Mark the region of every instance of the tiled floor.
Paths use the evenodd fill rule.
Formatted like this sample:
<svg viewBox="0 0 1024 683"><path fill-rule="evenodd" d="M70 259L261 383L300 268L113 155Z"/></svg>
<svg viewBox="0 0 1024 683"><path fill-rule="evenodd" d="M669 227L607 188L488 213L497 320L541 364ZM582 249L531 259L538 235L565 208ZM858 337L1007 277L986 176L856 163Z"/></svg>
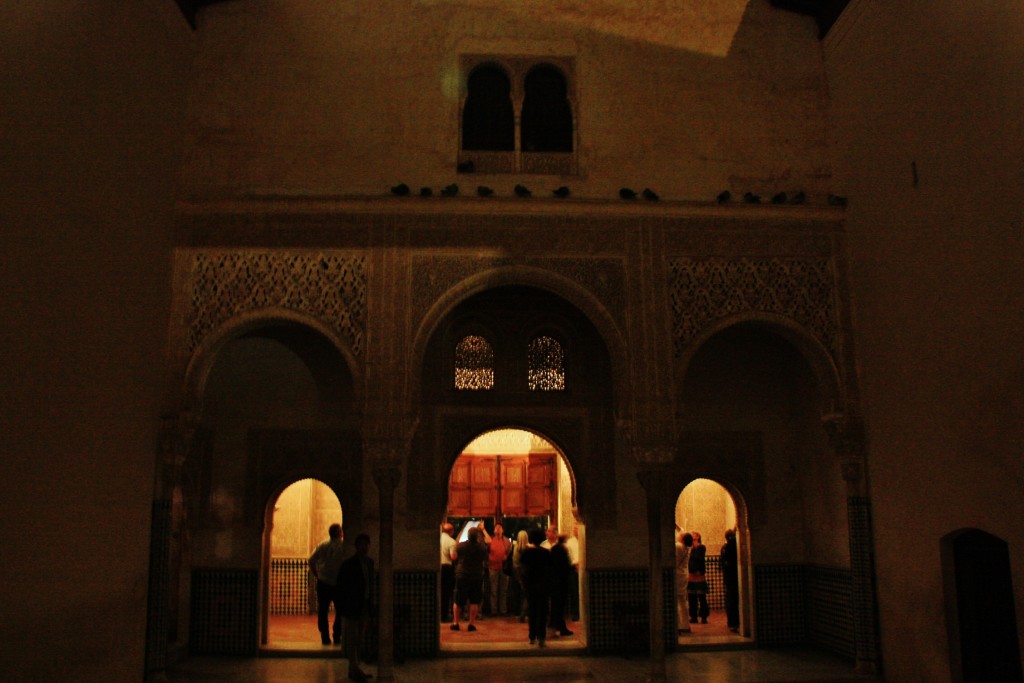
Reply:
<svg viewBox="0 0 1024 683"><path fill-rule="evenodd" d="M475 633L450 631L447 624L441 624L441 655L435 659L405 661L394 665L394 680L399 683L466 681L474 683L504 683L537 681L551 683L622 683L647 680L651 663L644 657L594 657L584 654L586 634L582 622L571 624L574 636L550 639L544 652L526 643L526 626L514 618L486 617ZM856 676L850 662L812 649L754 650L750 641L729 633L712 615L711 624L697 626L691 634L681 635L677 645L681 651L666 656L666 680L699 683L876 683L875 679ZM321 646L313 617L293 617L270 620L269 633L270 646L260 658L193 658L177 664L166 672L166 683L341 683L347 680L347 662L340 657L342 648ZM363 666L368 673L377 673L374 665Z"/></svg>
<svg viewBox="0 0 1024 683"><path fill-rule="evenodd" d="M394 666L394 680L399 683L443 683L449 681L466 681L474 683L513 683L534 681L552 683L621 683L645 681L650 673L650 663L644 658L570 656L516 657L440 657L436 659L410 661ZM702 683L874 683L874 679L855 676L848 662L811 650L745 650L670 654L666 659L667 680ZM179 664L167 672L167 683L341 683L347 680L347 662L339 659L309 658L261 658L246 659L230 658L195 658ZM363 668L369 673L376 673L376 667L367 665Z"/></svg>

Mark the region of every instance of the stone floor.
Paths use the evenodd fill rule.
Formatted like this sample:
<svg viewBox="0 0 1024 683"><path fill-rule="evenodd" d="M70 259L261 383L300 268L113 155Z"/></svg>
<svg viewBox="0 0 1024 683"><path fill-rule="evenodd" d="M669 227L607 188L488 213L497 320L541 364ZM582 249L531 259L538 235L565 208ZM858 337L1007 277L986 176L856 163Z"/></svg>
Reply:
<svg viewBox="0 0 1024 683"><path fill-rule="evenodd" d="M646 680L650 671L649 662L643 658L568 656L553 653L544 657L515 656L497 657L444 656L428 660L411 660L394 666L394 680L400 683L441 683L449 681L470 681L474 683L538 682L557 683L621 683ZM666 657L667 680L700 683L877 683L876 679L857 676L848 662L814 650L798 649L751 650L674 653ZM347 680L347 661L336 658L295 658L265 657L241 658L191 658L166 671L166 683L341 683ZM376 666L366 665L363 670L376 674Z"/></svg>

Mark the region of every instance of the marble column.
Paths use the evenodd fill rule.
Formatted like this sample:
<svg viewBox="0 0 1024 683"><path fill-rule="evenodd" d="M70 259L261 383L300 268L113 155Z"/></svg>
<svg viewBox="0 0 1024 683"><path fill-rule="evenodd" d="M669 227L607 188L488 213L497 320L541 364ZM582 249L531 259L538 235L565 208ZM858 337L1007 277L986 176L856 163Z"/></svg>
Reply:
<svg viewBox="0 0 1024 683"><path fill-rule="evenodd" d="M877 618L877 592L874 562L871 505L863 462L866 447L863 427L857 418L846 415L830 415L825 420L825 427L837 456L841 459L841 472L847 487L848 527L850 553L855 651L855 667L858 673L875 676L880 669L880 643Z"/></svg>
<svg viewBox="0 0 1024 683"><path fill-rule="evenodd" d="M165 670L168 654L168 638L171 568L173 491L181 479L182 467L195 437L195 424L190 412L184 411L177 414L164 416L157 444L155 481L151 523L150 554L144 680L148 683L158 683L166 680Z"/></svg>
<svg viewBox="0 0 1024 683"><path fill-rule="evenodd" d="M662 537L663 531L662 506L664 483L667 478L664 467L645 467L638 472L638 477L645 492L648 539L648 563L650 576L649 615L650 668L647 680L653 683L660 683L666 681L666 651L663 613L664 593L662 559Z"/></svg>
<svg viewBox="0 0 1024 683"><path fill-rule="evenodd" d="M378 669L377 680L381 682L389 682L394 680L393 664L394 642L394 564L393 560L394 542L393 528L394 518L394 494L402 473L397 466L387 465L376 465L373 470L373 477L378 489L380 523L378 557L378 579L379 593L378 616Z"/></svg>

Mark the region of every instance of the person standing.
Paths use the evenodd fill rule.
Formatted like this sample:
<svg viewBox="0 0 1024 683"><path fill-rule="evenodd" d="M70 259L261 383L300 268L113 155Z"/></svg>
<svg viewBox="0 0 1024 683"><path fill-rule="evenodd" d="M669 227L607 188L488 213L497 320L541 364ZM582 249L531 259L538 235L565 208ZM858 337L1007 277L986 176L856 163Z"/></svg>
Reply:
<svg viewBox="0 0 1024 683"><path fill-rule="evenodd" d="M519 610L518 614L520 623L525 622L528 608L528 600L527 593L524 581L521 562L522 554L529 546L528 533L524 530L520 530L517 535L515 546L513 553L513 567L515 580L518 585L519 593Z"/></svg>
<svg viewBox="0 0 1024 683"><path fill-rule="evenodd" d="M488 553L487 546L480 541L481 529L477 527L470 527L467 540L459 543L451 553L455 564L455 603L453 607L453 622L449 629L456 631L460 630L460 614L463 605L468 604L468 631L477 631L475 624L482 597L482 585L487 565Z"/></svg>
<svg viewBox="0 0 1024 683"><path fill-rule="evenodd" d="M308 559L309 570L316 579L317 611L317 623L323 645L331 645L332 631L328 623L330 604L334 603L335 615L333 626L333 643L339 645L341 637L341 618L336 587L337 575L344 558L343 535L341 524L330 524L328 531L328 539L319 544Z"/></svg>
<svg viewBox="0 0 1024 683"><path fill-rule="evenodd" d="M344 637L348 660L348 676L351 680L364 683L371 677L359 668L359 650L370 612L372 596L371 591L373 572L373 561L368 556L370 537L362 532L356 539L355 544L356 553L342 563L338 573L337 585L340 598L341 612L344 618Z"/></svg>
<svg viewBox="0 0 1024 683"><path fill-rule="evenodd" d="M454 526L447 522L441 526L440 543L441 614L441 622L449 622L452 618L452 603L455 584L455 579L452 552L456 545L454 537Z"/></svg>
<svg viewBox="0 0 1024 683"><path fill-rule="evenodd" d="M572 533L564 543L569 554L570 568L568 591L567 611L573 621L579 621L580 617L580 603L579 598L580 594L579 577L579 555L578 524L574 523L572 527Z"/></svg>
<svg viewBox="0 0 1024 683"><path fill-rule="evenodd" d="M574 633L567 626L565 619L565 614L571 565L569 555L565 545L566 535L558 535L550 550L551 570L550 605L550 627L562 636L570 636Z"/></svg>
<svg viewBox="0 0 1024 683"><path fill-rule="evenodd" d="M688 533L679 534L675 543L675 574L678 633L691 632L688 619L688 583L689 561L693 539L692 535Z"/></svg>
<svg viewBox="0 0 1024 683"><path fill-rule="evenodd" d="M507 613L508 595L508 577L504 573L504 564L506 557L511 550L511 540L504 536L502 523L495 523L494 532L489 544L488 569L490 584L490 603L492 614L503 615Z"/></svg>
<svg viewBox="0 0 1024 683"><path fill-rule="evenodd" d="M739 600L738 577L738 558L735 534L735 530L726 530L725 535L726 542L721 551L720 558L723 574L725 594L725 607L728 629L732 632L739 632Z"/></svg>
<svg viewBox="0 0 1024 683"><path fill-rule="evenodd" d="M687 590L689 610L689 623L698 623L698 616L703 624L707 624L710 611L708 600L708 584L706 578L706 547L702 544L699 532L692 532L693 544L688 563L688 581Z"/></svg>
<svg viewBox="0 0 1024 683"><path fill-rule="evenodd" d="M529 532L530 545L520 553L520 564L528 602L529 640L531 645L537 642L540 648L545 646L551 579L551 568L550 551L542 547L544 540L544 532L539 529L534 529Z"/></svg>

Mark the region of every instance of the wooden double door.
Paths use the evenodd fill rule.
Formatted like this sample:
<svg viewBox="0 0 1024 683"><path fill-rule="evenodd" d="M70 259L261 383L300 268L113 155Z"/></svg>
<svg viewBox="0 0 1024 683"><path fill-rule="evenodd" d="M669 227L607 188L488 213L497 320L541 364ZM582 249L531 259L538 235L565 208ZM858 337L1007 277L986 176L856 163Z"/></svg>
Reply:
<svg viewBox="0 0 1024 683"><path fill-rule="evenodd" d="M449 483L448 515L458 517L475 517L492 516L498 519L508 516L554 516L556 510L558 473L555 453L511 456L497 455L463 455L458 458L452 470Z"/></svg>

